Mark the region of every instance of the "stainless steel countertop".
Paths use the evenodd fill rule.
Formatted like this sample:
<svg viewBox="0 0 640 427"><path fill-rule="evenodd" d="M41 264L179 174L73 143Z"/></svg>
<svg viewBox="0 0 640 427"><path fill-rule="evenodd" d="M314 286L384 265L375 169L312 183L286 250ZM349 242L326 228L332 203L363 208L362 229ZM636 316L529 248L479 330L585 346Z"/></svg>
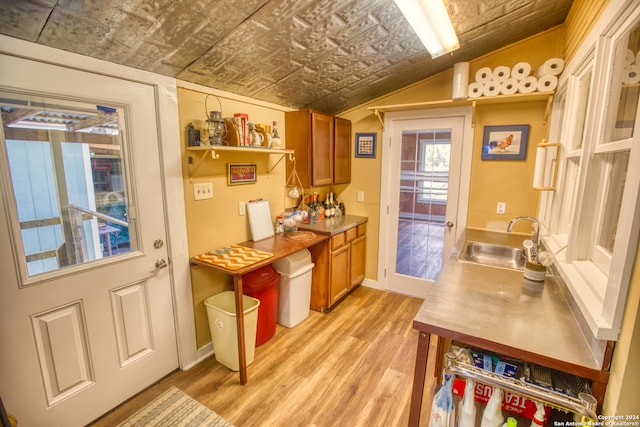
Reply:
<svg viewBox="0 0 640 427"><path fill-rule="evenodd" d="M414 320L414 329L463 341L486 344L485 350L501 351L511 355L530 355L537 359L541 358L550 362L557 361L560 367L571 365L596 370L602 369L590 349L588 341L572 311L561 287L554 277L547 276L544 283L526 280L520 271L502 269L458 261L458 255L464 240L519 246L526 237L506 233L466 230L430 291Z"/></svg>
<svg viewBox="0 0 640 427"><path fill-rule="evenodd" d="M352 215L344 215L346 216L332 217L316 223L314 224L299 224L299 230L312 231L319 234L332 236L343 232L350 228L367 222L369 218L365 217Z"/></svg>

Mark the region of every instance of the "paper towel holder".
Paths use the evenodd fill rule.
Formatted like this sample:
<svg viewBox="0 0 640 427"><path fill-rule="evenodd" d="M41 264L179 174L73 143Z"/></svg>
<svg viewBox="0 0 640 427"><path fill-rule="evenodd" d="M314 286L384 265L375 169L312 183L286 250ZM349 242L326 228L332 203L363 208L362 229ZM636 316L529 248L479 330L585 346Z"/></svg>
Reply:
<svg viewBox="0 0 640 427"><path fill-rule="evenodd" d="M556 191L556 183L558 172L560 151L562 144L560 143L549 143L545 138L537 145L537 149L543 149L545 154L543 156L537 155L534 169L533 188L534 190L547 191ZM550 147L558 147L555 151L554 155L551 159L552 167L552 176L550 186L544 186L544 175L546 171L547 157L547 152L551 152ZM536 152L541 153L541 151L539 150Z"/></svg>

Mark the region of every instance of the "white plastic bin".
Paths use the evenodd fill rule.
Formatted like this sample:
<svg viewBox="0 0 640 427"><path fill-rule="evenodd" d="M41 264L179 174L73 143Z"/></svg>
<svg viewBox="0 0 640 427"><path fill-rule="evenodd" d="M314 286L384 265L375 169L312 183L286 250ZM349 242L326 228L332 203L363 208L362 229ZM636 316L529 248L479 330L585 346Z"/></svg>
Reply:
<svg viewBox="0 0 640 427"><path fill-rule="evenodd" d="M311 254L306 248L273 263L274 268L281 274L279 286L278 313L278 323L286 327L291 328L302 322L309 316L311 292L312 272L314 265L311 261Z"/></svg>
<svg viewBox="0 0 640 427"><path fill-rule="evenodd" d="M216 360L234 371L239 371L239 362L237 325L235 301L235 293L231 291L225 291L206 299L204 302L207 309L208 318ZM243 296L244 326L246 359L247 366L253 362L255 353L258 308L261 302L257 299L244 295Z"/></svg>

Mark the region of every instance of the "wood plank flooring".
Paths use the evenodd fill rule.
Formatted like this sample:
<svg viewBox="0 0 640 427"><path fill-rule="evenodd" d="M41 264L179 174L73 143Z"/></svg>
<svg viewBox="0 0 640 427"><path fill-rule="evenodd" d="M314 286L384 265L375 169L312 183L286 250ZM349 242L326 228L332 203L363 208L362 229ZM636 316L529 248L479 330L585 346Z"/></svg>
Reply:
<svg viewBox="0 0 640 427"><path fill-rule="evenodd" d="M239 375L220 364L212 356L188 371L176 371L94 422L92 426L113 426L125 419L173 384L238 427L265 426L407 426L418 332L412 328L412 321L422 302L418 299L359 286L330 312L323 314L311 311L309 319L290 329L278 325L274 338L256 349L255 360L248 368L248 385L239 385ZM433 361L430 356L423 406L423 424L427 425L428 416L434 388Z"/></svg>
<svg viewBox="0 0 640 427"><path fill-rule="evenodd" d="M396 264L396 273L403 274L427 280L436 280L441 271L442 265L444 234L444 224L418 220L404 219L400 219L398 225L398 234Z"/></svg>

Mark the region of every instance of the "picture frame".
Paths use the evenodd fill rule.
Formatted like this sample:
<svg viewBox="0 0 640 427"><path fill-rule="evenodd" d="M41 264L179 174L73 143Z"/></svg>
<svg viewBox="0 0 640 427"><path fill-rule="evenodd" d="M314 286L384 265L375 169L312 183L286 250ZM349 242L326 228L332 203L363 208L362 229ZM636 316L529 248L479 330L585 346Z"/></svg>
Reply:
<svg viewBox="0 0 640 427"><path fill-rule="evenodd" d="M526 155L529 136L529 125L503 125L501 126L485 126L484 131L482 149L482 160L526 160Z"/></svg>
<svg viewBox="0 0 640 427"><path fill-rule="evenodd" d="M228 163L227 166L228 185L236 185L249 184L256 183L257 179L257 165L253 163Z"/></svg>
<svg viewBox="0 0 640 427"><path fill-rule="evenodd" d="M368 158L376 158L376 145L377 133L356 133L355 144L355 157Z"/></svg>

